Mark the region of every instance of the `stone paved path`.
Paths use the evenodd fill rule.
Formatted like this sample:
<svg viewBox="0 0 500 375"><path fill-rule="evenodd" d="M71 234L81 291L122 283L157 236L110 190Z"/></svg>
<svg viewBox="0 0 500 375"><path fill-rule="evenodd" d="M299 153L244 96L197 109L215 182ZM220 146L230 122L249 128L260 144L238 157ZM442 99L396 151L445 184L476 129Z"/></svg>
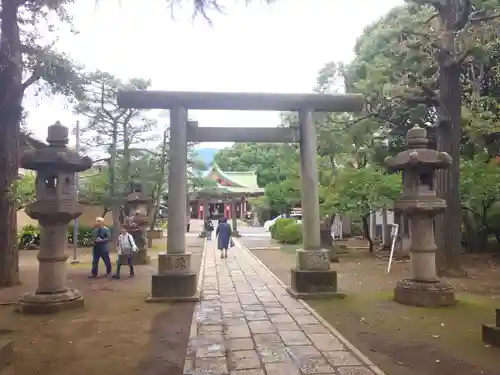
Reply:
<svg viewBox="0 0 500 375"><path fill-rule="evenodd" d="M307 309L305 305L291 297L285 289L261 263L246 249L240 246L232 249L227 260L220 259L219 253L214 248L214 242L208 242L205 257L202 299L195 308L184 370L184 375L298 375L321 374L354 375L382 375L384 374L335 331L326 325Z"/></svg>

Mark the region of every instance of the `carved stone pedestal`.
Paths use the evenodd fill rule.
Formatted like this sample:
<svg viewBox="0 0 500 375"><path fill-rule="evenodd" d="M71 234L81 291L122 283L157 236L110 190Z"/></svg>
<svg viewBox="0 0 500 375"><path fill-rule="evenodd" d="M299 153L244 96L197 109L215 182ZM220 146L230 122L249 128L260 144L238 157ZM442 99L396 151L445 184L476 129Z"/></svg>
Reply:
<svg viewBox="0 0 500 375"><path fill-rule="evenodd" d="M500 347L500 309L496 309L495 314L496 312L496 323L493 325L482 325L482 339L485 344L488 344L496 347Z"/></svg>
<svg viewBox="0 0 500 375"><path fill-rule="evenodd" d="M407 305L423 307L438 307L451 306L456 304L454 289L450 283L444 280L433 282L424 282L407 279L398 281L394 290L394 300L399 303Z"/></svg>
<svg viewBox="0 0 500 375"><path fill-rule="evenodd" d="M82 293L74 289L66 289L68 290L58 293L42 293L30 292L22 296L19 302L19 308L20 312L28 314L48 314L72 309L81 308L84 306L84 301Z"/></svg>
<svg viewBox="0 0 500 375"><path fill-rule="evenodd" d="M145 300L148 302L179 302L198 301L200 297L197 288L197 273L191 271L191 253L170 254L166 253L160 253L158 257L158 274L152 276L152 288L151 295Z"/></svg>
<svg viewBox="0 0 500 375"><path fill-rule="evenodd" d="M288 290L290 294L297 298L308 299L331 298L343 298L346 294L338 292L337 285L337 272L330 269L330 251L324 250L297 250L297 267L291 270L291 286Z"/></svg>

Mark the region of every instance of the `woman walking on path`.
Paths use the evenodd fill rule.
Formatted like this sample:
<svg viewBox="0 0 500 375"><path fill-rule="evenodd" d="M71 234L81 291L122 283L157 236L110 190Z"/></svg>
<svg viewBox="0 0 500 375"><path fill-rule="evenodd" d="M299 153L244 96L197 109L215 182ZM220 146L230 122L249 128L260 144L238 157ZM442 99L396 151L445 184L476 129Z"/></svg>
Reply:
<svg viewBox="0 0 500 375"><path fill-rule="evenodd" d="M221 259L227 258L227 252L230 246L232 229L226 218L222 218L219 223L216 230L216 235L218 238L218 249L221 250Z"/></svg>

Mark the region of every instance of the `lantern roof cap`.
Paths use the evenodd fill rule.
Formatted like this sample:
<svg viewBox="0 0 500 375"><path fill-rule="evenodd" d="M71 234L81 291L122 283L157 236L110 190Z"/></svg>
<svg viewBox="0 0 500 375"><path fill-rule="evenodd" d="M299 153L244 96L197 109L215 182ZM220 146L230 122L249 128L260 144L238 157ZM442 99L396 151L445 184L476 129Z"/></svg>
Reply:
<svg viewBox="0 0 500 375"><path fill-rule="evenodd" d="M56 123L48 127L47 141L49 146L44 148L27 151L22 157L20 161L20 167L37 171L46 170L73 172L81 172L90 169L93 163L89 156L81 157L77 152L67 148L69 140L69 130L58 121Z"/></svg>
<svg viewBox="0 0 500 375"><path fill-rule="evenodd" d="M449 154L445 152L441 152L428 148L428 143L427 130L416 125L407 132L407 149L393 157L389 157L385 159L385 163L388 170L393 171L412 169L420 169L424 170L435 169L443 169L447 168L451 165L452 159Z"/></svg>

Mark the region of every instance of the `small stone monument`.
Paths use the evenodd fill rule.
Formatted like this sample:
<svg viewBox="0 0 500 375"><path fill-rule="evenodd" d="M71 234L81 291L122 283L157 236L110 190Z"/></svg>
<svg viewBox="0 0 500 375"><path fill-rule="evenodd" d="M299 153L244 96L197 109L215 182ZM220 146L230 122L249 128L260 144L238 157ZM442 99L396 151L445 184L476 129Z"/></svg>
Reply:
<svg viewBox="0 0 500 375"><path fill-rule="evenodd" d="M127 200L131 219L130 221L128 230L132 235L139 250L138 252L133 254L133 263L137 265L149 264L149 258L147 254L147 239L146 235L149 223L148 210L148 205L150 202L149 198L143 193L141 185L137 184L133 187L133 192L128 195ZM127 264L127 259L121 259L122 264ZM126 257L125 253L123 256Z"/></svg>
<svg viewBox="0 0 500 375"><path fill-rule="evenodd" d="M500 309L495 309L495 324L485 325L484 323L482 326L482 339L485 344L491 345L500 348Z"/></svg>
<svg viewBox="0 0 500 375"><path fill-rule="evenodd" d="M20 311L26 313L49 313L72 308L83 307L84 302L82 294L77 290L66 287L66 262L68 257L66 251L68 240L68 223L81 215L83 207L77 203L75 184L76 180L76 173L90 169L93 161L88 157L81 158L78 153L67 148L68 140L68 129L57 122L49 127L47 140L49 147L25 153L20 162L22 168L33 170L37 172L36 181L36 201L28 205L25 210L27 215L39 222L41 243L38 256L39 266L38 289L34 292L26 293L20 300Z"/></svg>
<svg viewBox="0 0 500 375"><path fill-rule="evenodd" d="M434 150L428 148L427 130L415 125L407 134L407 149L394 157L386 159L387 168L392 171L403 171L405 178L402 197L393 204L395 210L408 216L410 231L410 258L411 278L398 281L394 293L394 301L408 305L430 307L446 306L456 304L453 286L437 276L435 257L437 249L434 238L433 220L437 214L444 211L446 207L446 201L436 196L433 182L435 170L449 167L452 161L451 157L447 153Z"/></svg>

